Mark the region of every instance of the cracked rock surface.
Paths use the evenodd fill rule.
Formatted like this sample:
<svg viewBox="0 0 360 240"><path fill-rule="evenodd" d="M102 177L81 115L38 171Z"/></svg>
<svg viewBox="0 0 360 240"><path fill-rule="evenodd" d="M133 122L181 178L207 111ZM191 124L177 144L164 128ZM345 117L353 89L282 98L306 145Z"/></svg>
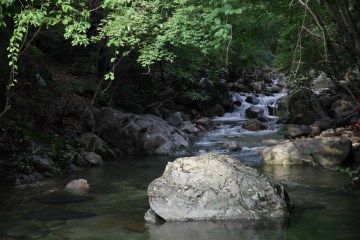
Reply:
<svg viewBox="0 0 360 240"><path fill-rule="evenodd" d="M148 194L151 209L159 216L167 221L207 220L236 219L250 219L283 218L289 215L288 209L289 201L287 194L282 186L252 168L245 165L238 160L226 155L212 154L206 154L201 156L180 158L168 163L164 172L161 177L151 182L148 188Z"/></svg>

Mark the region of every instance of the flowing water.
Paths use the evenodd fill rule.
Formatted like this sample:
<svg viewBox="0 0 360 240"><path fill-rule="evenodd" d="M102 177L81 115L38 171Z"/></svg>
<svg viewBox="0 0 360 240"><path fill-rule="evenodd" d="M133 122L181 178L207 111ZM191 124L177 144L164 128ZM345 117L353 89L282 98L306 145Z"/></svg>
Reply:
<svg viewBox="0 0 360 240"><path fill-rule="evenodd" d="M240 128L246 119L243 103L235 111L215 120L222 124L218 129L196 139L191 148L169 157L130 158L110 165L91 169L39 183L14 188L8 187L0 187L0 239L113 239L136 240L144 239L159 240L195 240L282 239L296 240L313 239L359 239L360 202L358 198L339 194L337 189L349 180L344 175L317 168L304 166L269 166L263 164L259 151L266 146L282 141L281 137L275 131L280 127L271 122L267 131L250 132ZM149 207L146 190L149 183L161 175L167 163L179 156L197 155L206 152L215 152L229 154L271 176L286 185L290 197L296 210L288 223L240 221L166 223L161 225L147 224L142 218ZM63 190L67 182L80 178L87 179L91 186L89 191L81 193L68 193ZM235 152L224 149L224 144L237 141L243 150ZM272 97L267 104L274 104ZM271 118L269 111L262 111ZM238 100L244 97L239 95Z"/></svg>

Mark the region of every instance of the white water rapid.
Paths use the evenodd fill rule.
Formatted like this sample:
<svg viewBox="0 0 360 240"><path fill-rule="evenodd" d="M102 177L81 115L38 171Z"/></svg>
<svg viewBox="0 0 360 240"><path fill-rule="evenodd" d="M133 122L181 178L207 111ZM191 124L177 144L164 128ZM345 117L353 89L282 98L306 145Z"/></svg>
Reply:
<svg viewBox="0 0 360 240"><path fill-rule="evenodd" d="M242 161L252 165L257 165L262 163L262 159L259 153L265 147L276 143L282 141L282 137L276 131L282 126L276 123L277 117L272 114L277 106L277 101L286 95L287 92L283 91L273 95L269 95L250 93L244 93L230 92L229 96L235 108L233 112L227 113L223 116L212 119L220 124L217 129L209 132L195 141L194 146L186 153L193 155L201 154L210 152L230 154L237 157ZM250 131L243 128L245 122L252 120L257 121L264 125L265 130L255 131ZM251 112L255 112L257 116L252 115Z"/></svg>

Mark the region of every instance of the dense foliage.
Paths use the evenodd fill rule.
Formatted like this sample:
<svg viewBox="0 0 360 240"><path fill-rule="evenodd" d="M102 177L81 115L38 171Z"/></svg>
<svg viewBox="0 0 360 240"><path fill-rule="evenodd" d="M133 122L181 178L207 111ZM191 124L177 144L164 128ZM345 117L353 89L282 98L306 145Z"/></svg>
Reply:
<svg viewBox="0 0 360 240"><path fill-rule="evenodd" d="M308 70L313 69L325 71L337 81L343 78L345 71L351 67L359 66L360 58L360 7L358 1L352 0L343 1L335 0L282 0L277 2L262 0L253 1L221 0L204 1L200 0L77 0L23 0L19 1L9 0L0 0L0 25L2 36L1 43L6 42L6 54L2 48L0 55L6 55L9 77L7 81L7 100L2 99L2 104L8 110L12 90L16 85L19 72L19 60L26 51L37 45L35 40L42 34L49 40L54 32L61 32L63 39L73 46L81 46L97 54L97 63L102 58L102 64L96 64L98 73L108 80L117 80L124 76L121 69L138 64L135 71L144 72L165 84L170 80L184 86L191 85L204 75L216 80L224 76L235 78L241 76L243 70L268 66L277 68L292 74L295 85L307 85L306 81L295 81L299 75L306 74ZM360 93L358 81L350 80L355 92ZM5 67L5 58L0 59Z"/></svg>

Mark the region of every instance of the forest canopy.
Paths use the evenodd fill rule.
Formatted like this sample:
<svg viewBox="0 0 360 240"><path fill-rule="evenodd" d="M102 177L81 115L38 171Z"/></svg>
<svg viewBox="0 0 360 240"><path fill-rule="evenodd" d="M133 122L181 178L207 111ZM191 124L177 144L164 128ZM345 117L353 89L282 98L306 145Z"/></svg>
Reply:
<svg viewBox="0 0 360 240"><path fill-rule="evenodd" d="M266 67L272 67L287 73L294 79L312 69L326 72L336 82L344 78L348 69L360 66L360 9L359 2L355 0L294 0L266 1L212 0L208 1L194 0L72 0L0 0L1 60L2 91L11 94L19 78L22 54L35 48L40 52L51 44L53 50L60 41L54 41L54 36L58 36L75 48L83 48L96 54L96 72L107 80L114 80L120 77L124 62L132 68L149 73L157 73L159 80L164 82L166 78L186 85L205 75L213 77L239 77L244 70ZM359 84L356 80L350 83L354 92L360 96ZM308 84L300 81L296 84Z"/></svg>

